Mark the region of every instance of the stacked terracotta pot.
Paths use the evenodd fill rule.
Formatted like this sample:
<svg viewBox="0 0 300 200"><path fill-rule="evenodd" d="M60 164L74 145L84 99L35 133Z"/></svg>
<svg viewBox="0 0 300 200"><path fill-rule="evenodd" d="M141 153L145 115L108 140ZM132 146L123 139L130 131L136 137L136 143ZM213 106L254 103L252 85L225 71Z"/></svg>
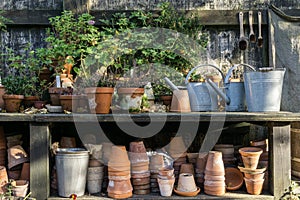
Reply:
<svg viewBox="0 0 300 200"><path fill-rule="evenodd" d="M260 148L264 151L263 152L260 156L259 161L259 166L264 167L266 167L265 176L264 175L265 182L264 180L263 188L264 190L268 190L268 182L269 178L268 167L268 157L269 152L268 143L268 139L264 139L266 140L252 141L250 143L251 146Z"/></svg>
<svg viewBox="0 0 300 200"><path fill-rule="evenodd" d="M108 195L109 197L117 199L128 198L132 196L132 190L133 190L130 179L131 178L130 171L130 163L127 152L125 146L119 146L113 145L115 146L112 146L110 158L108 164L108 177L109 181L107 189Z"/></svg>
<svg viewBox="0 0 300 200"><path fill-rule="evenodd" d="M6 162L6 140L3 127L4 126L0 126L0 166L5 166Z"/></svg>
<svg viewBox="0 0 300 200"><path fill-rule="evenodd" d="M160 154L155 154L150 157L150 174L151 172L150 178L150 182L151 192L153 193L157 193L159 192L159 188L157 180L158 176L158 169L164 167L164 156Z"/></svg>
<svg viewBox="0 0 300 200"><path fill-rule="evenodd" d="M175 179L174 172L174 168L168 167L164 167L159 169L158 174L157 180L159 187L161 196L171 196L174 187Z"/></svg>
<svg viewBox="0 0 300 200"><path fill-rule="evenodd" d="M207 161L208 156L208 152L202 152L200 153L199 153L197 158L195 171L195 175L196 183L199 187L203 188L204 184L204 174Z"/></svg>
<svg viewBox="0 0 300 200"><path fill-rule="evenodd" d="M224 164L222 158L222 152L216 151L210 151L208 154L207 163L206 163L204 180L204 191L206 194L218 196L224 195L226 191L225 184L225 171Z"/></svg>
<svg viewBox="0 0 300 200"><path fill-rule="evenodd" d="M181 165L187 163L187 155L186 151L187 149L181 136L176 136L171 139L169 146L169 151L168 151L170 155L174 160L173 165L174 169L175 181L176 183L178 180Z"/></svg>
<svg viewBox="0 0 300 200"><path fill-rule="evenodd" d="M228 166L235 166L236 164L236 159L234 155L234 148L233 144L217 144L214 146L214 150L217 151L223 152L222 153L222 157L225 167Z"/></svg>
<svg viewBox="0 0 300 200"><path fill-rule="evenodd" d="M264 172L266 168L259 169L257 168L259 159L263 151L261 148L253 147L244 147L239 149L240 154L241 154L244 166L245 167L240 167L240 169L244 174L244 179L246 184L247 192L250 194L259 195L262 191L264 180Z"/></svg>
<svg viewBox="0 0 300 200"><path fill-rule="evenodd" d="M89 193L92 194L96 193L100 193L102 189L102 185L104 174L104 167L102 157L103 154L102 149L102 145L92 144L85 144L85 146L89 151L90 155L89 156L89 161L87 173L87 188Z"/></svg>
<svg viewBox="0 0 300 200"><path fill-rule="evenodd" d="M146 152L146 149L143 142L141 141L137 141L139 142L132 142L130 143L129 156L131 164L131 179L133 187L133 193L141 195L148 194L150 193L150 176L149 163L149 159Z"/></svg>

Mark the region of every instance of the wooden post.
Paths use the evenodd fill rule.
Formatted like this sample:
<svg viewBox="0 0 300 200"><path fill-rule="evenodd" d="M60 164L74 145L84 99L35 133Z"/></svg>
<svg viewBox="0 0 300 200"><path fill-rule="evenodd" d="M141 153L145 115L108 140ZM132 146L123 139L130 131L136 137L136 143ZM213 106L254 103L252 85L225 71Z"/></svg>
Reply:
<svg viewBox="0 0 300 200"><path fill-rule="evenodd" d="M48 199L50 192L49 159L50 135L49 130L48 123L30 123L30 180L30 186L31 196L37 199L41 200Z"/></svg>
<svg viewBox="0 0 300 200"><path fill-rule="evenodd" d="M63 0L63 10L70 10L74 13L77 14L88 13L90 9L90 0Z"/></svg>
<svg viewBox="0 0 300 200"><path fill-rule="evenodd" d="M283 195L290 185L291 181L291 160L290 147L291 143L290 136L290 125L278 123L269 123L270 132L269 136L270 152L269 164L270 168L269 172L270 184L270 191L274 196L275 199L280 199Z"/></svg>

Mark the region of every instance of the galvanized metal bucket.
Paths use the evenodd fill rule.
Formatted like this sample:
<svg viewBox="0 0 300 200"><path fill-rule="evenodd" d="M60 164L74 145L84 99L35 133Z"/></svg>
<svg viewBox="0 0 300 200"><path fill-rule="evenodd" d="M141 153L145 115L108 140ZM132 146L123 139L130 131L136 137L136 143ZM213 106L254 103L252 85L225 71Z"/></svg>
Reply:
<svg viewBox="0 0 300 200"><path fill-rule="evenodd" d="M71 194L75 194L81 196L85 194L86 180L89 157L89 152L82 148L60 148L56 153L55 159L56 163L57 174L58 180L58 195L64 197L70 197Z"/></svg>
<svg viewBox="0 0 300 200"><path fill-rule="evenodd" d="M244 83L246 95L246 100L249 112L276 112L280 111L281 98L282 92L283 80L285 72L285 69L277 69L272 71L258 71L248 72L244 73Z"/></svg>
<svg viewBox="0 0 300 200"><path fill-rule="evenodd" d="M217 66L210 64L203 64L193 68L188 74L185 80L185 84L186 84L190 101L190 103L191 111L195 112L202 111L216 111L218 108L218 98L217 94L214 90L208 83L204 82L189 82L189 79L192 73L197 69L201 67L207 66L215 68L221 75L222 76L222 80L224 83L224 77L221 71Z"/></svg>
<svg viewBox="0 0 300 200"><path fill-rule="evenodd" d="M228 99L229 97L229 101L226 100L226 105L225 110L228 111L246 111L246 100L245 91L244 82L234 82L230 81L230 80L232 73L233 69L234 70L241 65L247 67L252 70L255 71L255 67L254 69L252 66L245 64L236 64L228 70L228 72L225 78L224 85L225 83L225 92Z"/></svg>

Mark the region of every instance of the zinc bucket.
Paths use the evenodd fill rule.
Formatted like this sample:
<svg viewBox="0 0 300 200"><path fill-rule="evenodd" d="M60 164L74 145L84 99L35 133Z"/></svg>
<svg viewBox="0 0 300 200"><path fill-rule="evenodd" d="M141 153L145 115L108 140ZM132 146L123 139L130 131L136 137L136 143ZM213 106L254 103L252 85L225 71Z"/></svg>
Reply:
<svg viewBox="0 0 300 200"><path fill-rule="evenodd" d="M253 71L244 73L244 80L246 99L247 104L249 112L276 112L280 111L281 98L282 92L283 80L285 72L285 69L280 70L278 69L271 71Z"/></svg>
<svg viewBox="0 0 300 200"><path fill-rule="evenodd" d="M78 196L82 196L85 192L87 172L88 166L89 156L89 152L82 148L61 148L57 150L55 159L56 163L57 174L58 186L58 195L64 197L70 197L70 195L75 194Z"/></svg>

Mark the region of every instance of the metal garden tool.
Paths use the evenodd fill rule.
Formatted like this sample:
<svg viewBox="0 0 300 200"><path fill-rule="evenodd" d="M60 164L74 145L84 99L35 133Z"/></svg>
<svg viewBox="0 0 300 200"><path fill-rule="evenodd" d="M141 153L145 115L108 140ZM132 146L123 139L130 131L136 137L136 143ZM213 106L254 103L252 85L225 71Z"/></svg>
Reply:
<svg viewBox="0 0 300 200"><path fill-rule="evenodd" d="M254 33L253 26L253 11L249 11L249 24L250 30L249 39L251 43L255 43L256 41L256 37Z"/></svg>
<svg viewBox="0 0 300 200"><path fill-rule="evenodd" d="M248 43L247 39L244 34L243 21L243 12L240 12L239 15L240 30L240 34L239 45L240 50L246 50Z"/></svg>
<svg viewBox="0 0 300 200"><path fill-rule="evenodd" d="M258 12L258 33L259 31L258 35L258 39L257 43L258 47L262 47L263 43L262 32L261 33L262 29L261 31L261 25L262 21L261 12Z"/></svg>

